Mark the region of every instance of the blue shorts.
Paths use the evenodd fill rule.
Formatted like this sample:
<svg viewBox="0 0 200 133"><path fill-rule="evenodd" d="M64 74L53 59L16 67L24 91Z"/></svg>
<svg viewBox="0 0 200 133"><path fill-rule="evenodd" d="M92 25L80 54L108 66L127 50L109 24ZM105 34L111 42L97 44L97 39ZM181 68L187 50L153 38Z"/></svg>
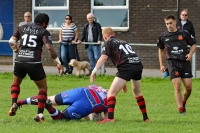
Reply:
<svg viewBox="0 0 200 133"><path fill-rule="evenodd" d="M92 107L91 103L88 98L84 90L84 88L76 88L71 90L65 91L55 96L61 95L62 101L60 102L56 100L56 97L55 99L56 103L60 104L61 105L70 105L67 107L67 111L64 112L66 113L68 112L69 117L70 115L70 119L80 119L88 115L92 112Z"/></svg>

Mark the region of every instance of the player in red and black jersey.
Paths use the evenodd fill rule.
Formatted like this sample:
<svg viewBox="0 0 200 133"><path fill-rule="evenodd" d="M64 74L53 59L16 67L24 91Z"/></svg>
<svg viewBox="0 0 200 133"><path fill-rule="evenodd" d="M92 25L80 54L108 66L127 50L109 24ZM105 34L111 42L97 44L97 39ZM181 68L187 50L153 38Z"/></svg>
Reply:
<svg viewBox="0 0 200 133"><path fill-rule="evenodd" d="M38 122L38 121L43 122L44 120L43 113L46 102L47 96L47 90L46 75L43 68L41 60L42 49L43 45L47 48L48 51L52 58L56 61L58 70L61 75L64 71L64 70L54 49L49 31L45 30L49 22L49 18L47 14L40 14L35 18L34 23L24 25L19 27L12 37L10 38L9 42L10 46L12 49L16 54L14 70L14 79L13 83L11 87L12 107L10 109L8 113L10 116L14 116L16 113L18 106L17 107L17 102L18 96L20 92L20 85L24 77L25 77L27 73L32 81L33 80L37 86L39 90L38 97L38 112L34 120ZM17 41L20 40L20 44L18 48Z"/></svg>
<svg viewBox="0 0 200 133"><path fill-rule="evenodd" d="M96 65L90 77L90 82L94 83L95 74L98 69L103 65L108 58L110 58L113 63L116 67L118 71L108 91L107 103L108 107L108 118L106 118L102 121L98 123L102 124L100 123L110 122L114 122L114 110L116 102L116 97L118 93L122 88L126 93L126 82L131 80L132 86L132 90L133 94L137 101L139 107L143 115L143 120L146 122L150 122L148 117L147 114L145 101L141 93L140 88L143 66L141 62L141 61L132 48L128 43L122 40L115 37L115 33L113 31L110 27L106 27L108 28L104 28L102 32L105 43L102 48L102 52L101 56Z"/></svg>
<svg viewBox="0 0 200 133"><path fill-rule="evenodd" d="M164 50L166 47L166 53L167 65L169 72L170 77L174 86L175 98L180 114L184 114L186 110L185 108L186 102L190 95L192 90L192 76L190 60L192 59L192 56L196 49L196 42L193 36L188 32L184 30L178 30L176 27L176 20L174 16L170 15L164 18L165 23L167 28L167 31L162 33L158 39L158 41L157 45L159 48L158 52L160 65L160 69L163 73L165 71L165 67L163 63L164 57ZM181 80L182 80L185 87L184 93L182 98L181 89ZM190 47L190 51L188 51L188 44Z"/></svg>

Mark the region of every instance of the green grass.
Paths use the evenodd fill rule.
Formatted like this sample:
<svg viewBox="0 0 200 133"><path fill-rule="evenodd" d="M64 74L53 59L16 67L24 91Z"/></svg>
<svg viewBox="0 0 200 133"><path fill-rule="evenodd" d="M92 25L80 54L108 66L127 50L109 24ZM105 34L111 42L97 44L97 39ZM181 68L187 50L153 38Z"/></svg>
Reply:
<svg viewBox="0 0 200 133"><path fill-rule="evenodd" d="M67 122L68 121L53 121L46 110L44 111L45 119L45 123L36 123L33 119L37 111L37 106L32 106L30 105L24 106L17 111L17 115L13 117L9 117L7 113L10 107L11 103L10 92L10 88L12 81L12 73L1 73L0 76L0 113L0 132L3 133L36 133L40 132L45 133L114 133L176 133L196 133L200 131L199 120L199 104L200 88L199 90L200 79L193 79L193 91L187 103L187 111L185 115L180 115L175 102L174 97L173 87L169 78L165 79L159 78L160 77L154 78L144 77L142 80L142 92L146 101L147 109L148 113L151 123L144 123L142 120L142 116L138 106L132 94L131 89L130 82L127 83L128 91L127 93L120 92L117 97L117 102L115 110L115 123L111 123L99 125L95 122L91 121L87 121L83 119L78 121L75 120ZM63 91L75 87L86 86L91 83L89 83L89 77L87 77L79 76L81 77L69 76L47 75L48 89L48 95L52 95L57 94ZM38 93L36 85L27 76L21 85L21 91L19 99L23 99L29 97ZM115 76L96 76L95 83L100 85L108 89L114 77ZM63 110L66 106L59 106L58 109Z"/></svg>

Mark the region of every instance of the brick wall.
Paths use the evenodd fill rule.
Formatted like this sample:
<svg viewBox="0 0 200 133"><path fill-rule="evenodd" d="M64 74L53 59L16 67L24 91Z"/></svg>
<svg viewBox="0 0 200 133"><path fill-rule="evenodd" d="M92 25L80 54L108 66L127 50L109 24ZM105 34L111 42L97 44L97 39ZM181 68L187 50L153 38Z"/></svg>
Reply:
<svg viewBox="0 0 200 133"><path fill-rule="evenodd" d="M129 30L125 32L116 31L116 36L130 43L138 43L151 44L155 44L157 39L161 32L165 31L166 29L163 19L166 15L171 14L179 18L180 11L186 7L189 11L189 18L193 23L195 28L197 44L200 40L200 25L199 23L200 19L199 15L200 9L200 0L179 0L179 11L162 11L162 9L168 10L169 9L175 10L177 7L177 1L173 0L129 0L129 17L130 21L129 26ZM87 21L86 16L90 11L90 0L69 0L69 8L70 6L69 12L73 18L73 22L77 25L79 34L79 38L81 37L82 31L84 25ZM159 69L159 65L157 52L157 48L148 46L147 47L143 46L134 46L133 50L134 49L142 60L143 64L144 64L144 68L155 69ZM29 11L31 12L32 1L28 0L14 0L14 13L15 11L14 19L14 25L15 23L14 29L16 29L20 21L22 21L24 12ZM46 49L44 48L42 58L43 56L43 61L44 65L52 65L53 61L48 54ZM83 60L88 60L87 53L85 49L84 50L84 45L78 45L78 50L82 61ZM52 35L54 41L58 41L58 31L50 31ZM197 52L197 69L200 70L200 64L199 60L200 55L199 54L200 50L198 47ZM109 67L113 67L111 62L109 61L105 64ZM55 48L58 50L59 45L55 43ZM0 62L1 65L4 62Z"/></svg>

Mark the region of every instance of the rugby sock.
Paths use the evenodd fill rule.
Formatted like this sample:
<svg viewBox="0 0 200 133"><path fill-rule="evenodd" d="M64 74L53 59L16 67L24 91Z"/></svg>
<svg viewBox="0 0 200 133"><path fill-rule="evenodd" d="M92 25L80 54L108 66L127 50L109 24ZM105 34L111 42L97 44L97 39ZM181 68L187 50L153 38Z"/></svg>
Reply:
<svg viewBox="0 0 200 133"><path fill-rule="evenodd" d="M148 119L146 108L145 100L144 100L143 96L138 96L140 97L136 97L137 102L139 107L141 111L143 116L143 117L144 122L147 118Z"/></svg>
<svg viewBox="0 0 200 133"><path fill-rule="evenodd" d="M50 114L53 120L57 120L62 118L62 113L58 110L56 109L52 106L48 107L46 107L47 110Z"/></svg>
<svg viewBox="0 0 200 133"><path fill-rule="evenodd" d="M185 111L184 107L179 107L178 109L180 113L184 113Z"/></svg>
<svg viewBox="0 0 200 133"><path fill-rule="evenodd" d="M38 105L38 96L36 95L22 100L18 100L19 105L30 104L34 105Z"/></svg>
<svg viewBox="0 0 200 133"><path fill-rule="evenodd" d="M12 104L15 103L17 103L18 96L20 93L20 89L19 85L15 82L13 82L13 83L10 90L11 92Z"/></svg>
<svg viewBox="0 0 200 133"><path fill-rule="evenodd" d="M183 106L185 109L186 101L182 101L183 105Z"/></svg>
<svg viewBox="0 0 200 133"><path fill-rule="evenodd" d="M108 111L108 119L114 119L114 110L116 102L116 100L115 96L110 96L112 97L108 97L107 101Z"/></svg>
<svg viewBox="0 0 200 133"><path fill-rule="evenodd" d="M38 97L38 114L42 113L42 115L46 104L47 96L47 91L45 90L39 90Z"/></svg>

